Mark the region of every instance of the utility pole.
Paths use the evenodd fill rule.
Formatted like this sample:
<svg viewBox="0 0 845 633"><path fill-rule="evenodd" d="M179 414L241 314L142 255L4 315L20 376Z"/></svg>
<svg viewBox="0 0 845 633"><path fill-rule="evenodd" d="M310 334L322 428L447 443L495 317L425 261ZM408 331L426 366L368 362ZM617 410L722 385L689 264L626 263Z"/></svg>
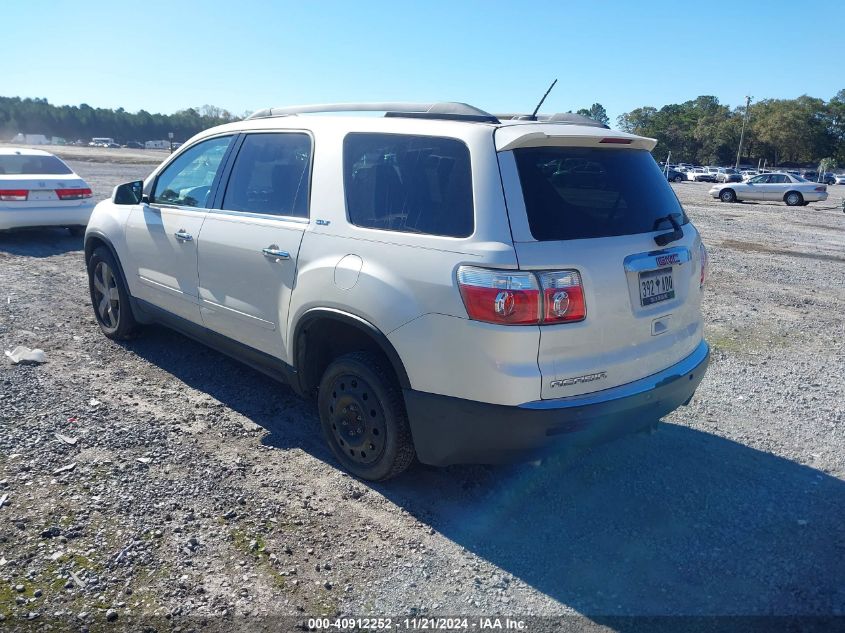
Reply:
<svg viewBox="0 0 845 633"><path fill-rule="evenodd" d="M735 169L739 169L742 146L744 138L744 134L749 114L750 103L752 98L751 96L746 96L746 106L744 114L738 151L736 160Z"/></svg>

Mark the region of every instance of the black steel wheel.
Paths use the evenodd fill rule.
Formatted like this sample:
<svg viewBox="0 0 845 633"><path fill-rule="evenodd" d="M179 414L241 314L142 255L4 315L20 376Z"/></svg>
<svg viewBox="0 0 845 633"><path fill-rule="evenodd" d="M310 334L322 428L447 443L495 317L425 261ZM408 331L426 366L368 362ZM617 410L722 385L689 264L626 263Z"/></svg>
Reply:
<svg viewBox="0 0 845 633"><path fill-rule="evenodd" d="M331 363L324 373L318 392L318 406L324 434L333 452L344 468L357 477L376 481L391 478L403 472L413 461L415 455L401 391L393 373L379 356L366 352L356 352L342 356Z"/></svg>

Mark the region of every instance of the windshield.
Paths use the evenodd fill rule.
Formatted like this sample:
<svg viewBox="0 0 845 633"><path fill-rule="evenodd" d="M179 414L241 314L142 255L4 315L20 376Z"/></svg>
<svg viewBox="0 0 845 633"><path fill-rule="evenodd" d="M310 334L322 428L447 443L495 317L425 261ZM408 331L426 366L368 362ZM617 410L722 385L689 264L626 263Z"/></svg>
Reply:
<svg viewBox="0 0 845 633"><path fill-rule="evenodd" d="M16 154L12 155L0 155L0 175L64 175L73 173L71 169L59 159L54 156Z"/></svg>
<svg viewBox="0 0 845 633"><path fill-rule="evenodd" d="M514 152L521 182L530 229L534 238L540 241L579 239L626 235L650 232L671 227L666 215L673 214L681 225L689 222L676 196L648 151L643 150L559 147L517 148Z"/></svg>

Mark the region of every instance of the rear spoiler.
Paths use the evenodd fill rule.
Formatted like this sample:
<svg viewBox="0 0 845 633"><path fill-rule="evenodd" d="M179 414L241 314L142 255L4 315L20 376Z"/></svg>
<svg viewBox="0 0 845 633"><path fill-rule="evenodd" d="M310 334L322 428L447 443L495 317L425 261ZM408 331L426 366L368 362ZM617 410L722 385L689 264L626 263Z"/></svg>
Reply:
<svg viewBox="0 0 845 633"><path fill-rule="evenodd" d="M497 128L495 135L496 150L500 152L527 147L564 146L591 147L610 147L652 150L657 143L656 139L648 138L614 130L606 130L592 126L584 126L560 124L544 124L525 124L507 125Z"/></svg>

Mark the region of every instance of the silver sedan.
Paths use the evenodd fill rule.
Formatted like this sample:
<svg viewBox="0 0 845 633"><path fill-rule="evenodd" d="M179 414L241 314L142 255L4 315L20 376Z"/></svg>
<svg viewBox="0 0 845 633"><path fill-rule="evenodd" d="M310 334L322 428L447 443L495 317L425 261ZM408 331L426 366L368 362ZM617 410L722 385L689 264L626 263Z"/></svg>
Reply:
<svg viewBox="0 0 845 633"><path fill-rule="evenodd" d="M808 181L799 176L785 173L768 173L755 176L742 183L717 184L710 189L710 195L724 202L733 202L749 200L764 201L783 201L789 206L805 205L814 201L825 201L828 196L826 185Z"/></svg>

